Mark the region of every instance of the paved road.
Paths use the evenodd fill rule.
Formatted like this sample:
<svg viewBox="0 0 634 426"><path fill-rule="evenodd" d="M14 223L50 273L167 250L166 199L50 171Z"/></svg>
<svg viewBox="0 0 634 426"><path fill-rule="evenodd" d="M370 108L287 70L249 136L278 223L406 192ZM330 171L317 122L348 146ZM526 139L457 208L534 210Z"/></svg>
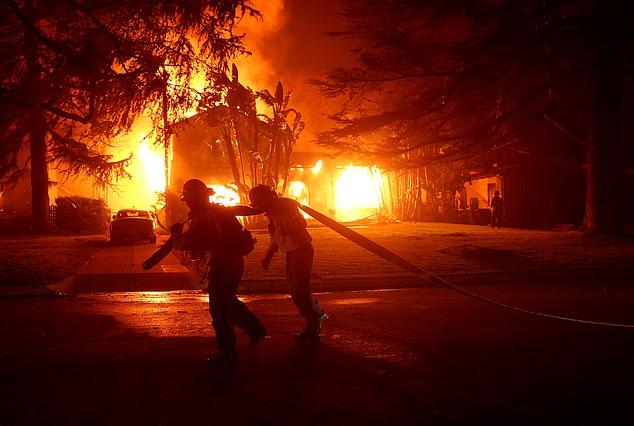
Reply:
<svg viewBox="0 0 634 426"><path fill-rule="evenodd" d="M318 297L331 316L320 347L296 346L291 335L302 326L287 296L271 294L243 298L269 327L272 337L254 349L246 349L246 339L240 334L240 363L233 372L207 367L203 357L214 348L205 295L196 291L86 294L71 298L8 300L0 301L0 382L4 391L0 403L0 424L272 424L633 424L634 330L588 327L531 317L489 306L440 289L417 289L325 293ZM548 312L597 320L634 323L634 288L623 282L546 283L470 286L475 291L498 300Z"/></svg>

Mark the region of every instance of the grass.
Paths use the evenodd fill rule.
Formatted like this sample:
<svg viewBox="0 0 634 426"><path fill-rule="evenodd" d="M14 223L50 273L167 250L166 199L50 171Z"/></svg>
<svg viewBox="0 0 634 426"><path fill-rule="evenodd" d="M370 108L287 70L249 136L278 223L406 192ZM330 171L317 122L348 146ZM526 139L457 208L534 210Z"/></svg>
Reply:
<svg viewBox="0 0 634 426"><path fill-rule="evenodd" d="M95 246L90 238L69 236L25 236L15 237L0 237L0 286L6 287L19 286L43 286L62 281L77 272L82 265L86 262Z"/></svg>
<svg viewBox="0 0 634 426"><path fill-rule="evenodd" d="M404 223L354 228L357 232L375 241L422 268L441 274L456 273L511 272L593 268L634 267L634 244L631 239L591 237L575 231L549 231L503 228L499 230L484 226L432 223ZM371 276L390 274L404 275L400 269L355 245L327 228L310 229L316 253L313 272L316 277L321 278L354 274ZM245 278L265 277L270 278L283 276L283 262L278 258L268 272L263 272L258 264L268 243L268 235L257 235L259 241L254 254L248 257L245 272Z"/></svg>
<svg viewBox="0 0 634 426"><path fill-rule="evenodd" d="M499 230L483 226L431 223L403 223L360 227L355 230L426 270L441 274L503 272L543 271L569 269L634 267L634 242L625 239L590 237L576 231L544 231L503 228ZM0 238L0 286L29 286L46 285L61 281L73 274L86 262L94 249L105 244L103 237L46 236L38 237ZM314 277L320 279L351 277L402 276L407 274L395 266L353 244L329 229L323 227L310 229L315 248ZM254 252L245 258L245 280L282 279L284 275L283 254L278 253L268 271L263 271L260 263L269 242L268 234L259 232L255 234L258 241Z"/></svg>

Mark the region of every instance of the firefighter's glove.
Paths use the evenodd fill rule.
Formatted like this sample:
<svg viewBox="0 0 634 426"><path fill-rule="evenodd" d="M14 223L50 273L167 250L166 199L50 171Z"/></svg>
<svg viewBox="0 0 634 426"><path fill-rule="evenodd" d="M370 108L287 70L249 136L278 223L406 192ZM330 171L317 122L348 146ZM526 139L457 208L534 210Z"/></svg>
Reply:
<svg viewBox="0 0 634 426"><path fill-rule="evenodd" d="M263 269L266 270L267 270L273 257L273 254L271 253L267 253L262 260L261 264Z"/></svg>

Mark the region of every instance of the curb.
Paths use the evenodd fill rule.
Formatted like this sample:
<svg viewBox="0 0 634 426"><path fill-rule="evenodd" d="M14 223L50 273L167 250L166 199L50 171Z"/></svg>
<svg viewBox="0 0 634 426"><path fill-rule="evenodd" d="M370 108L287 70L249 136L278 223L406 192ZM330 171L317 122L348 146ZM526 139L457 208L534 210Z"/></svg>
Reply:
<svg viewBox="0 0 634 426"><path fill-rule="evenodd" d="M155 291L198 290L205 289L189 273L163 273L115 274L76 274L59 283L43 286L13 287L0 287L0 298L37 297L52 297L67 296L82 293L124 291ZM602 268L563 269L504 272L497 271L472 273L438 273L440 277L462 286L477 285L496 285L511 284L519 280L523 282L544 281L571 281L586 282L600 280L632 280L634 285L634 267L614 267L609 269ZM312 290L317 293L322 292L371 290L409 288L429 288L437 286L410 275L360 276L343 276L324 278L313 277ZM271 279L247 279L241 281L238 294L288 293L288 287L285 277ZM108 286L114 278L123 282L115 288ZM126 280L122 280L120 275L125 275Z"/></svg>
<svg viewBox="0 0 634 426"><path fill-rule="evenodd" d="M634 280L634 268L624 267L616 267L610 269L594 268L545 270L507 272L449 273L438 273L437 275L451 282L462 286L477 285L494 285L511 284L519 280L523 282L546 281L575 281L584 282L600 280ZM373 276L345 276L322 279L313 278L311 285L313 292L352 291L409 288L430 288L439 286L424 281L412 275L392 275L379 277ZM244 294L283 293L288 292L288 286L285 279L268 279L264 280L242 280L238 293Z"/></svg>
<svg viewBox="0 0 634 426"><path fill-rule="evenodd" d="M4 287L0 288L0 300L7 299L31 297L35 298L40 297L49 298L63 296L64 294L48 286L13 286L9 287Z"/></svg>

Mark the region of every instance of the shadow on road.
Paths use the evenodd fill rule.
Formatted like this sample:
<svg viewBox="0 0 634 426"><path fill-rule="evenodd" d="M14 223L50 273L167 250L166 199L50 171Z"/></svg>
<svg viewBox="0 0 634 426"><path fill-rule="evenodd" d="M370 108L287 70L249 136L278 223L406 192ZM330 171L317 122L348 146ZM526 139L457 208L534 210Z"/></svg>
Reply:
<svg viewBox="0 0 634 426"><path fill-rule="evenodd" d="M187 337L159 336L137 330L118 319L138 319L139 326L152 330L153 320L162 327L186 326L177 321L208 321L205 304L197 298L185 297L180 302L151 300L142 305L121 294L115 311L112 298L76 298L51 302L30 300L7 302L0 313L0 384L0 425L31 424L181 425L186 424L279 425L382 424L631 424L631 379L633 375L634 337L629 331L572 326L491 309L440 290L407 290L387 292L320 295L320 301L333 317L319 346L295 345L291 332L300 321L286 298L260 298L248 301L272 331L272 338L249 350L245 336L239 333L240 360L236 368L227 369L209 365L204 359L216 347L210 334L201 333ZM596 305L596 298L591 291L586 300ZM525 300L533 293L520 293Z"/></svg>

